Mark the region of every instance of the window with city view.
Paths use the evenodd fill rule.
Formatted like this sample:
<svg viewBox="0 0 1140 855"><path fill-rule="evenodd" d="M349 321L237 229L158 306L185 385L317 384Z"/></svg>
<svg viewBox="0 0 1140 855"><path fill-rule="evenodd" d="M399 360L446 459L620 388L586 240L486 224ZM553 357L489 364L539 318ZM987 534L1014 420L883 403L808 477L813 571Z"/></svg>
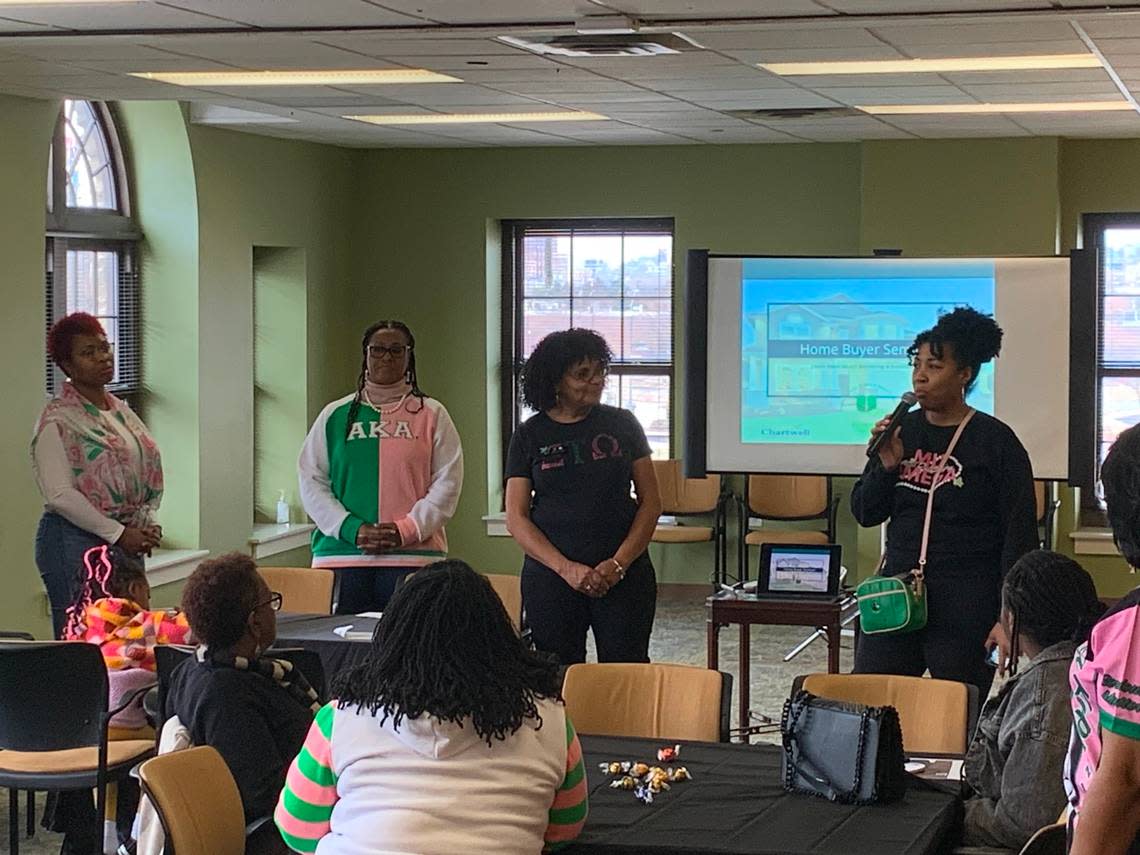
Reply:
<svg viewBox="0 0 1140 855"><path fill-rule="evenodd" d="M1099 465L1111 445L1122 431L1140 422L1140 213L1112 215L1090 215L1085 218L1084 246L1098 248L1098 313L1099 321L1097 348L1097 463L1099 479Z"/></svg>
<svg viewBox="0 0 1140 855"><path fill-rule="evenodd" d="M512 221L504 223L504 420L505 440L516 425L533 414L519 404L516 370L540 339L551 332L572 327L596 329L607 341L614 354L603 402L630 410L641 421L655 458L669 458L672 447L673 317L673 220L656 220L550 221Z"/></svg>

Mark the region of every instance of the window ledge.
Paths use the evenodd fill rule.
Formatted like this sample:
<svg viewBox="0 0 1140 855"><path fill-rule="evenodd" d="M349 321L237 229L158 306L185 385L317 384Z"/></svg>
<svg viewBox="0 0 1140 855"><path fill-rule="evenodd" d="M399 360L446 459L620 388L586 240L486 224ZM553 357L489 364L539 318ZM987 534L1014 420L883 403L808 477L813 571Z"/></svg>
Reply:
<svg viewBox="0 0 1140 855"><path fill-rule="evenodd" d="M249 540L250 552L254 559L260 559L292 550L309 546L311 541L311 532L316 528L312 523L288 524L259 524L254 526Z"/></svg>
<svg viewBox="0 0 1140 855"><path fill-rule="evenodd" d="M210 554L208 549L156 549L144 561L146 573L151 585L158 586L184 580L190 576L202 560Z"/></svg>
<svg viewBox="0 0 1140 855"><path fill-rule="evenodd" d="M1073 542L1075 555L1120 555L1114 543L1111 531L1106 528L1089 528L1079 529L1070 533L1070 537Z"/></svg>
<svg viewBox="0 0 1140 855"><path fill-rule="evenodd" d="M492 537L511 537L507 528L505 511L497 513L489 514L482 517L486 527L486 535Z"/></svg>

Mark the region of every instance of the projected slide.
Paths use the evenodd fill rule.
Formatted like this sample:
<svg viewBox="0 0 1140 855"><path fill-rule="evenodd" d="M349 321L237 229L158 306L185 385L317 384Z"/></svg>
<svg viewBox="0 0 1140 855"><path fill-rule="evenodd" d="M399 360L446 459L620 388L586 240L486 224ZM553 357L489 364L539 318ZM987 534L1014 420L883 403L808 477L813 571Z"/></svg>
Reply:
<svg viewBox="0 0 1140 855"><path fill-rule="evenodd" d="M871 259L783 259L745 258L741 266L740 409L740 441L745 444L815 444L864 445L874 422L894 408L900 395L912 387L906 351L918 332L933 326L940 314L965 303L986 314L995 312L995 266L993 260L898 260L888 266ZM993 366L984 366L969 401L975 408L993 413Z"/></svg>

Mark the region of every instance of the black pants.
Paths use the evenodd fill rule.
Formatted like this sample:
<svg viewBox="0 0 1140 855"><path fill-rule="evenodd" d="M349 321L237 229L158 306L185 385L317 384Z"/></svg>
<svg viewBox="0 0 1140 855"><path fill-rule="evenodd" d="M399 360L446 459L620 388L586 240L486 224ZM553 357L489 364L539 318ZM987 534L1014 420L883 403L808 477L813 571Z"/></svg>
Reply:
<svg viewBox="0 0 1140 855"><path fill-rule="evenodd" d="M336 568L336 577L335 614L355 614L368 611L382 611L396 589L405 577L416 571L414 567L363 567L359 568Z"/></svg>
<svg viewBox="0 0 1140 855"><path fill-rule="evenodd" d="M528 558L520 574L525 623L531 630L536 649L554 653L563 665L585 662L587 629L592 628L599 662L649 662L648 647L656 608L656 579L652 562L646 552L628 567L625 577L599 599L574 591L562 577L543 565Z"/></svg>
<svg viewBox="0 0 1140 855"><path fill-rule="evenodd" d="M93 792L89 790L68 790L48 793L42 820L44 829L65 834L60 855L89 855L93 852L103 850L103 829L96 829L97 812ZM124 777L117 782L116 815L106 819L115 819L120 843L129 840L135 815L138 809L141 794L138 782L131 777Z"/></svg>
<svg viewBox="0 0 1140 855"><path fill-rule="evenodd" d="M927 669L934 678L968 683L978 687L980 704L988 695L996 670L986 662L985 641L998 619L1000 608L1000 584L991 579L972 579L968 578L928 580L928 622L924 629L904 634L865 635L859 632L856 642L854 672L921 676Z"/></svg>

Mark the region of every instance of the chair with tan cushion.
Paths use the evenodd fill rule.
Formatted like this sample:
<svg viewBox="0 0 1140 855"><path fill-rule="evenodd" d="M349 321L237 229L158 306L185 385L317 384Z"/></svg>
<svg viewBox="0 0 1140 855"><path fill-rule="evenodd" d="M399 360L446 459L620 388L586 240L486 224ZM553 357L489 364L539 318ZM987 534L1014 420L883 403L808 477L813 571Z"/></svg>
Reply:
<svg viewBox="0 0 1140 855"><path fill-rule="evenodd" d="M108 782L124 779L133 766L153 753L154 739L108 741L108 721L118 710L108 710L108 681L106 668L99 646L80 642L0 642L0 786L10 790L9 853L17 855L19 835L17 790L55 791L92 789L96 790L96 840L103 837ZM136 699L130 694L123 705Z"/></svg>
<svg viewBox="0 0 1140 855"><path fill-rule="evenodd" d="M653 464L662 505L662 514L674 517L711 516L711 526L697 524L689 525L683 519L674 524L658 524L651 538L652 542L664 544L713 542L714 547L713 579L723 582L727 556L726 513L728 494L723 492L720 475L709 475L703 478L685 478L680 459L653 460Z"/></svg>
<svg viewBox="0 0 1140 855"><path fill-rule="evenodd" d="M289 612L326 615L332 613L332 605L335 574L329 568L308 568L259 566L258 571L271 590L282 595L282 610Z"/></svg>
<svg viewBox="0 0 1140 855"><path fill-rule="evenodd" d="M740 538L738 555L740 579L748 578L748 547L767 543L797 545L834 543L838 500L833 495L831 479L825 476L770 475L750 475L747 480L745 496L740 505ZM813 528L794 528L772 527L762 523L771 522L818 522ZM762 521L761 528L751 529L750 522L756 518Z"/></svg>
<svg viewBox="0 0 1140 855"><path fill-rule="evenodd" d="M197 852L213 855L243 855L246 843L244 814L240 795L233 777L221 756L213 747L203 746L161 755L145 762L139 771L144 791L154 806L174 855L192 855Z"/></svg>
<svg viewBox="0 0 1140 855"><path fill-rule="evenodd" d="M871 706L893 706L898 712L902 729L904 749L910 755L939 754L964 755L976 724L978 707L977 688L969 684L928 678L877 674L832 674L816 673L796 677L792 689L793 694L802 689L820 697Z"/></svg>
<svg viewBox="0 0 1140 855"><path fill-rule="evenodd" d="M521 626L522 604L520 577L516 575L506 574L484 574L499 597L517 629Z"/></svg>
<svg viewBox="0 0 1140 855"><path fill-rule="evenodd" d="M728 741L732 675L695 666L655 663L581 663L569 666L565 674L563 691L567 712L577 731L585 734L708 741Z"/></svg>

